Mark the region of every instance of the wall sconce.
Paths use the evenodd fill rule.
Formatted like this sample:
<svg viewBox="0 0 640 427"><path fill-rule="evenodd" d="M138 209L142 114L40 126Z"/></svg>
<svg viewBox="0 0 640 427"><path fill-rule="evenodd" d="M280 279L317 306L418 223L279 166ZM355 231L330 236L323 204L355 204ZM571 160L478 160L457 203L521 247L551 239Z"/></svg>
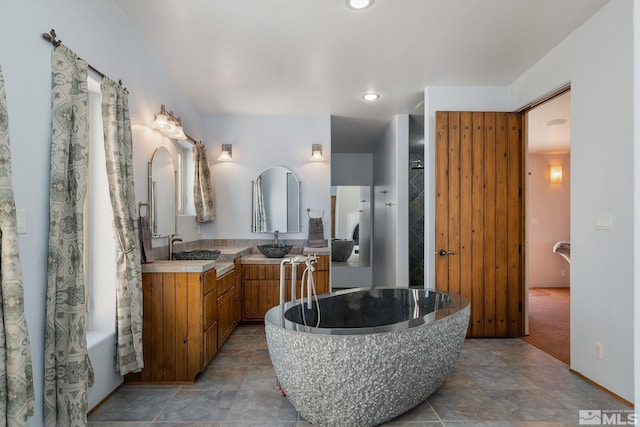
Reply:
<svg viewBox="0 0 640 427"><path fill-rule="evenodd" d="M562 165L558 164L554 164L556 165L550 165L549 170L549 182L552 184L561 184L562 182Z"/></svg>
<svg viewBox="0 0 640 427"><path fill-rule="evenodd" d="M220 154L218 158L219 161L232 161L232 144L222 144L221 150Z"/></svg>
<svg viewBox="0 0 640 427"><path fill-rule="evenodd" d="M324 161L324 159L322 153L322 144L312 144L312 155L310 160L313 161Z"/></svg>
<svg viewBox="0 0 640 427"><path fill-rule="evenodd" d="M155 115L154 121L151 126L158 131L164 136L171 139L182 140L190 139L184 132L183 127L182 129L180 118L174 116L173 112L167 112L164 104L162 104L160 113Z"/></svg>

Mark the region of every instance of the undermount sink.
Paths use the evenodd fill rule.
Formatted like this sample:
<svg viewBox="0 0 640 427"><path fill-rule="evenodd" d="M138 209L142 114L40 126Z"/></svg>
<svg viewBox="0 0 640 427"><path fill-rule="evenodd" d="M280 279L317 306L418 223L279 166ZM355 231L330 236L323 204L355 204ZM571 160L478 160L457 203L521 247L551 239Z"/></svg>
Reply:
<svg viewBox="0 0 640 427"><path fill-rule="evenodd" d="M220 252L219 250L213 250L197 249L195 250L190 250L179 252L173 252L173 260L215 260L219 258Z"/></svg>
<svg viewBox="0 0 640 427"><path fill-rule="evenodd" d="M293 245L281 244L265 244L257 246L258 250L267 258L282 258L288 254L292 249Z"/></svg>

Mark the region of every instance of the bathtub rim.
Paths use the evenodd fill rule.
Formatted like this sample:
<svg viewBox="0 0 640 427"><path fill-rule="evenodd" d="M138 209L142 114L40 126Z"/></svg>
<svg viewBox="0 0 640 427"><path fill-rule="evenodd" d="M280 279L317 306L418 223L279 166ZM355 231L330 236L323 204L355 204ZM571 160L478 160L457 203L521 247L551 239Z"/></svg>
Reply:
<svg viewBox="0 0 640 427"><path fill-rule="evenodd" d="M362 335L397 332L407 330L436 322L465 309L471 303L468 299L460 294L450 293L429 288L374 287L376 288L355 288L345 289L318 296L318 300L358 292L368 292L374 290L383 290L387 289L423 293L431 292L447 296L452 300L447 307L436 310L423 316L400 322L372 327L350 328L318 328L295 323L285 318L284 313L289 309L304 302L299 299L292 302L285 302L283 306L279 305L269 309L265 315L265 322L276 327L295 332L322 335Z"/></svg>

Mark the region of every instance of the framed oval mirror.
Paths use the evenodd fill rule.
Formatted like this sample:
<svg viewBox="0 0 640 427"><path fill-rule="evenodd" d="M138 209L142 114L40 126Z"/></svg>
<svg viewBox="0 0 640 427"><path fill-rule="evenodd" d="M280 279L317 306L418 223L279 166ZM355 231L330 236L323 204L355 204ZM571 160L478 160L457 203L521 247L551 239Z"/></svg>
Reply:
<svg viewBox="0 0 640 427"><path fill-rule="evenodd" d="M149 213L153 238L163 237L176 233L176 174L173 161L169 152L165 147L160 147L156 149L148 166L149 170L148 185L150 211Z"/></svg>
<svg viewBox="0 0 640 427"><path fill-rule="evenodd" d="M286 168L278 166L274 166L266 169L257 176L256 180L252 182L252 233L267 233L277 231L284 233L300 233L300 188L298 179L293 172Z"/></svg>

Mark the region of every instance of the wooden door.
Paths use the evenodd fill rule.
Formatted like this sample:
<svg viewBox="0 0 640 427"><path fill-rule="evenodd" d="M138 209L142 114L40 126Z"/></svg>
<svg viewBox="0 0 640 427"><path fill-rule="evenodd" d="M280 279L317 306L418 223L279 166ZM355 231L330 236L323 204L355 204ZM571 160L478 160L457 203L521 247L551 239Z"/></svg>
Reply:
<svg viewBox="0 0 640 427"><path fill-rule="evenodd" d="M450 293L460 293L471 301L471 314L468 335L474 337L514 337L522 335L522 300L524 284L523 271L523 232L523 147L521 131L521 115L517 113L489 112L436 112L436 277L436 288Z"/></svg>

